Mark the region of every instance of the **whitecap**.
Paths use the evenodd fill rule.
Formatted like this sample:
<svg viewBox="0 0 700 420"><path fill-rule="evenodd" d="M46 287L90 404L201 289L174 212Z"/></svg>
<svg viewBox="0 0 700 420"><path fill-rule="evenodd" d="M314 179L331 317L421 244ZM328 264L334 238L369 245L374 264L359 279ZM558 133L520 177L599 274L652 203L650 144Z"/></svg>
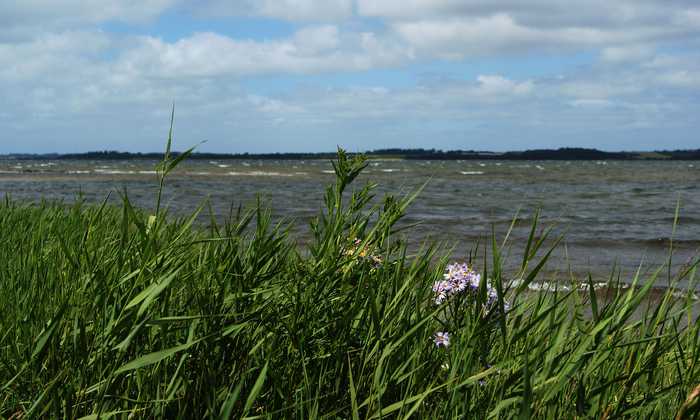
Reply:
<svg viewBox="0 0 700 420"><path fill-rule="evenodd" d="M276 172L256 171L253 171L249 172L228 172L227 174L230 176L281 176L286 177L291 176L294 174Z"/></svg>
<svg viewBox="0 0 700 420"><path fill-rule="evenodd" d="M102 169L96 169L93 171L101 174L116 175L130 174L134 174L137 172L133 171L114 170Z"/></svg>

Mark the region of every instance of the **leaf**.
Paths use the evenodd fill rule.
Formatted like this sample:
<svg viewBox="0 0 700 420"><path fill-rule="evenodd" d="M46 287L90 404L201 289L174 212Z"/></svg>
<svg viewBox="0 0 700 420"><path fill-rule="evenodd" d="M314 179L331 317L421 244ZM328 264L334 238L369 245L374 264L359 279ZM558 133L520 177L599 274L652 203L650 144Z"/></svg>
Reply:
<svg viewBox="0 0 700 420"><path fill-rule="evenodd" d="M264 384L266 378L269 361L267 361L265 365L261 371L246 401L243 412L244 415L248 413L252 407L253 404L257 398Z"/></svg>
<svg viewBox="0 0 700 420"><path fill-rule="evenodd" d="M131 413L133 411L131 410L121 410L119 411L113 411L105 413L88 415L80 418L77 420L99 420L106 420L111 418L119 414Z"/></svg>
<svg viewBox="0 0 700 420"><path fill-rule="evenodd" d="M353 420L359 420L359 410L357 400L356 391L353 378L352 371L352 365L348 356L348 361L349 369L348 367L349 381L349 387Z"/></svg>
<svg viewBox="0 0 700 420"><path fill-rule="evenodd" d="M115 374L119 374L128 371L142 368L154 364L172 356L177 353L188 349L203 339L200 339L195 341L163 350L147 354L136 359L124 365L115 371Z"/></svg>
<svg viewBox="0 0 700 420"><path fill-rule="evenodd" d="M36 345L31 357L33 359L39 355L42 351L53 335L65 310L68 305L64 304L62 306L50 322L48 327L41 333L36 342Z"/></svg>
<svg viewBox="0 0 700 420"><path fill-rule="evenodd" d="M138 316L141 316L151 303L162 291L166 289L180 271L179 268L172 273L166 276L162 276L161 278L144 289L126 305L125 310L133 307L141 303L141 305L138 311Z"/></svg>

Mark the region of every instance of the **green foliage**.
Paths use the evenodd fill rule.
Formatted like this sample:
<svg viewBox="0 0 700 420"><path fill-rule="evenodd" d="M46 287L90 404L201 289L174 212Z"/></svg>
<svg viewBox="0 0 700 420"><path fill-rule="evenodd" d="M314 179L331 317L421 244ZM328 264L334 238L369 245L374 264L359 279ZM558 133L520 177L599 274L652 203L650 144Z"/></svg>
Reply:
<svg viewBox="0 0 700 420"><path fill-rule="evenodd" d="M334 166L337 182L326 190L325 208L312 223L313 240L306 250L295 246L283 224L273 225L269 212L259 207L235 214L225 223L206 230L193 227L196 215L185 219L172 219L158 207L154 215L133 208L125 194L122 207L90 206L79 201L69 208L56 203L24 204L5 201L0 212L0 417L105 418L349 418L674 418L691 418L697 413L700 348L691 292L679 295L673 285L660 299L649 299L654 278L634 278L635 287L624 288L613 276L603 297L594 291L592 279L580 286L584 291L529 291L527 286L540 277L551 251L542 248L547 234L534 225L518 276L505 278L501 251L509 244L493 241L489 268L484 259L482 279L488 278L498 291L498 311L483 311L484 289L470 300L435 306L431 286L441 278L446 262L432 245L411 256L396 226L414 197L374 199L372 183L350 190L366 163L361 157L350 158L340 149ZM451 346L438 348L431 339L451 319ZM180 162L170 158L169 141L160 181ZM677 278L694 284L694 264Z"/></svg>

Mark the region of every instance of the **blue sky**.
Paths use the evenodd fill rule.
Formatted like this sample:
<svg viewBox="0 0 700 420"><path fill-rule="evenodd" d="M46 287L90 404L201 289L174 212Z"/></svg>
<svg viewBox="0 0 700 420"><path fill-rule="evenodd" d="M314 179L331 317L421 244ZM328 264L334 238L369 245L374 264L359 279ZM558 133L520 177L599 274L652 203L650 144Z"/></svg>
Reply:
<svg viewBox="0 0 700 420"><path fill-rule="evenodd" d="M198 150L222 152L331 151L338 145L356 151L390 147L417 147L447 149L506 150L576 146L616 150L699 148L700 140L700 3L694 0L589 0L573 6L569 0L242 0L115 0L4 0L0 10L0 153L77 152L94 150L159 151L163 145L172 101L176 105L175 146L180 150L205 140Z"/></svg>

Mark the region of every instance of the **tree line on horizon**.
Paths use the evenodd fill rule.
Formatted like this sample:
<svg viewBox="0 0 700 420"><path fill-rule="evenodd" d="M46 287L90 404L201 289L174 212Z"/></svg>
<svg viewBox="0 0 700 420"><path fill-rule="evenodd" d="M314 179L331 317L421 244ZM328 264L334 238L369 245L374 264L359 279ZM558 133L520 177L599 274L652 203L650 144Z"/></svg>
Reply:
<svg viewBox="0 0 700 420"><path fill-rule="evenodd" d="M379 157L418 160L700 160L700 149L678 150L667 150L643 152L611 152L588 148L578 148L569 147L554 149L536 149L520 151L497 152L469 150L448 150L416 148L412 149L394 148L378 149L360 153L370 157ZM93 160L162 159L163 153L126 152L110 150L78 153L61 154L57 153L43 154L15 154L5 155L5 158L18 159ZM286 152L264 153L221 153L200 152L191 154L189 158L200 159L266 159L289 160L316 159L331 159L336 156L336 152ZM178 152L172 154L177 156Z"/></svg>

